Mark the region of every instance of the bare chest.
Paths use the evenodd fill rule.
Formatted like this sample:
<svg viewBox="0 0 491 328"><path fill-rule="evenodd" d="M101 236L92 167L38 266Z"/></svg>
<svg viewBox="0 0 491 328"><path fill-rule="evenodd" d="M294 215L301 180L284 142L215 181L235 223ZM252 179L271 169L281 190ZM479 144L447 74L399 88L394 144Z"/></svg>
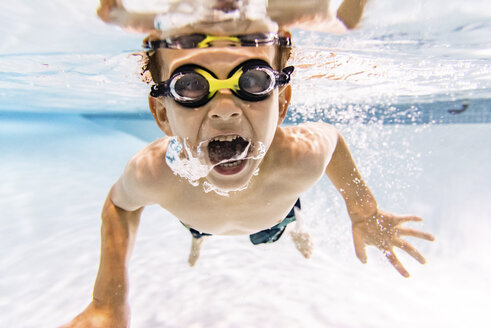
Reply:
<svg viewBox="0 0 491 328"><path fill-rule="evenodd" d="M190 186L182 189L176 200L170 204L161 204L163 206L185 224L199 231L219 235L230 235L251 234L271 227L282 221L289 212L298 198L300 191L283 183L262 182L260 188L252 187L245 191L231 193L228 197L218 195L214 193L205 193L201 187L194 187Z"/></svg>

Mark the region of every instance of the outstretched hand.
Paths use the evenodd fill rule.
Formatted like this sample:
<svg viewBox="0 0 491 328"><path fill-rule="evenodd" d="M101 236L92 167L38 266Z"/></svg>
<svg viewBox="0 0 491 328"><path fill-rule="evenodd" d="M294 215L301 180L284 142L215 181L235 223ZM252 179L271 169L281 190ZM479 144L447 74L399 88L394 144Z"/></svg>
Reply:
<svg viewBox="0 0 491 328"><path fill-rule="evenodd" d="M367 219L354 221L352 226L355 251L357 256L363 264L367 262L367 257L365 248L366 244L375 246L381 250L389 261L403 277L409 277L409 273L397 258L394 252L394 247L398 247L406 252L422 264L426 263L425 258L409 243L401 238L404 236L408 236L420 238L430 241L434 241L434 236L428 233L402 226L403 223L410 222L418 222L423 220L419 217L415 216L398 216L378 209L375 215Z"/></svg>

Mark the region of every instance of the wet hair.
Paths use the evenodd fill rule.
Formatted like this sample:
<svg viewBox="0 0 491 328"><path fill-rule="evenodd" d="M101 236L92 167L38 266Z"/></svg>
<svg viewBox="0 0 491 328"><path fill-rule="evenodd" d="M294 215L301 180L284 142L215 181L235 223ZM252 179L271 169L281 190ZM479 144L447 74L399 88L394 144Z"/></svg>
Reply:
<svg viewBox="0 0 491 328"><path fill-rule="evenodd" d="M150 50L145 52L140 53L140 72L141 80L147 84L154 83L159 83L163 81L161 74L163 67L163 60L160 55L159 51ZM274 62L275 69L281 69L285 67L291 55L291 47L289 46L279 45L276 52ZM148 36L143 42L145 43L152 36Z"/></svg>

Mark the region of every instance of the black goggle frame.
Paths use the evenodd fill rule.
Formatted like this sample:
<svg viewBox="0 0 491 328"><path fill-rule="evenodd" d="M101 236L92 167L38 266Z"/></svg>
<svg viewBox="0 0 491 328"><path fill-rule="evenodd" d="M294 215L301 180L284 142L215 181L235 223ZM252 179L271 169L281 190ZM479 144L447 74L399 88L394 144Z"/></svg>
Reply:
<svg viewBox="0 0 491 328"><path fill-rule="evenodd" d="M255 47L269 45L278 45L287 47L291 47L291 39L287 36L280 36L276 33L257 33L229 36L216 36L197 33L193 34L188 34L171 37L168 37L162 40L145 41L143 47L148 50L155 50L160 48L175 49L187 49L211 47L213 46L215 42L226 42L228 46L234 46Z"/></svg>
<svg viewBox="0 0 491 328"><path fill-rule="evenodd" d="M201 107L210 101L215 95L217 90L212 94L208 93L201 97L196 99L183 101L175 97L171 89L172 81L183 74L189 73L200 74L195 71L198 70L202 70L208 72L213 78L217 79L216 75L207 69L197 65L184 65L175 70L169 79L151 87L150 95L153 97L171 97L174 101L183 106L191 108ZM291 75L295 69L292 65L284 68L279 72L273 70L269 64L262 60L253 59L255 60L249 60L237 66L229 73L228 78L232 77L238 70L242 69L243 73L242 74L250 70L259 69L268 69L274 76L274 85L271 89L271 91L275 88L286 85L290 82ZM234 89L230 89L234 95L243 100L254 102L261 101L267 98L271 95L271 92L265 94L263 93L257 94L251 93L241 89L238 85Z"/></svg>

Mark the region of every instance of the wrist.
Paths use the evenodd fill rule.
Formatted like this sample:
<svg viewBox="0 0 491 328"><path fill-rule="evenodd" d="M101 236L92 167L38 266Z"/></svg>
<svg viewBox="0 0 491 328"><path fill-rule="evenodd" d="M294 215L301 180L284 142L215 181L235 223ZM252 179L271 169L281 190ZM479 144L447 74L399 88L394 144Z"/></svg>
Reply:
<svg viewBox="0 0 491 328"><path fill-rule="evenodd" d="M348 213L353 224L361 222L366 220L376 215L378 208L378 206L374 198L369 199L359 199L353 202L346 201L346 205Z"/></svg>
<svg viewBox="0 0 491 328"><path fill-rule="evenodd" d="M119 306L101 304L95 299L89 304L89 305L80 315L76 317L68 327L129 327L130 319L130 308L128 304L126 304Z"/></svg>
<svg viewBox="0 0 491 328"><path fill-rule="evenodd" d="M128 314L130 310L129 302L125 299L116 301L99 298L94 296L92 300L91 304L93 308L107 313L111 313L119 316Z"/></svg>

